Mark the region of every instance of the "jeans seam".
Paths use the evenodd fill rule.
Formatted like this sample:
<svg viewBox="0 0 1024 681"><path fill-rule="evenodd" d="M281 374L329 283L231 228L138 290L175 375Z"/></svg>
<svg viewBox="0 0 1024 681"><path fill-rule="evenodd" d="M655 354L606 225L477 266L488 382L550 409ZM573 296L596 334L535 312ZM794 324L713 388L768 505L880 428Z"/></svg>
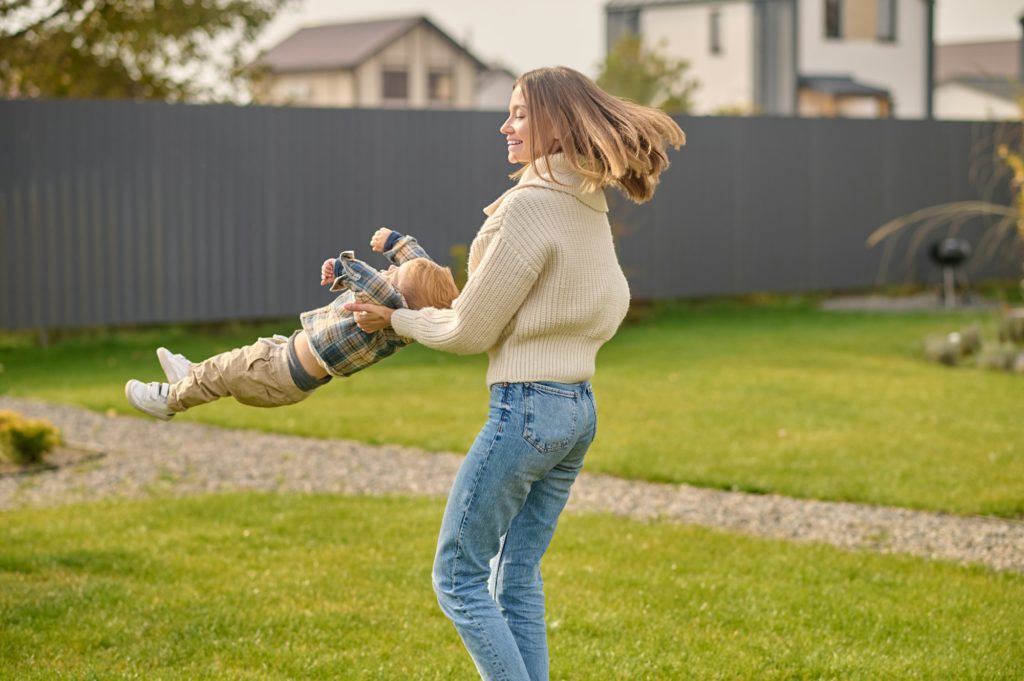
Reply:
<svg viewBox="0 0 1024 681"><path fill-rule="evenodd" d="M461 516L457 535L455 555L452 560L452 565L449 579L454 591L459 564L463 553L463 541L466 524L469 516L469 510L476 498L480 479L484 468L491 457L503 431L502 427L508 416L509 411L507 401L509 386L505 385L501 402L501 414L495 434L487 448L487 456L478 467L472 482L472 490L465 507L461 509ZM485 639L495 667L499 668L504 679L510 679L508 671L504 666L491 640ZM479 628L478 622L474 617L471 608L466 608L463 597L456 595L452 596L458 603L459 607L472 623L475 628Z"/></svg>

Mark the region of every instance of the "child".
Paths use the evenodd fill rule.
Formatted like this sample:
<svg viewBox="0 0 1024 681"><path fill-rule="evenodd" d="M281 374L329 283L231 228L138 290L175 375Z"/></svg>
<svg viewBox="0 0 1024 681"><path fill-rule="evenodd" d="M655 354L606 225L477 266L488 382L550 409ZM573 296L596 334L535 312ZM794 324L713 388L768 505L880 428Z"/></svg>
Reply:
<svg viewBox="0 0 1024 681"><path fill-rule="evenodd" d="M157 350L158 359L169 383L129 380L125 387L126 398L136 409L162 420L170 420L177 412L230 395L243 404L264 407L282 406L299 402L334 376L348 376L381 360L412 341L388 329L370 335L360 330L344 305L357 299L394 308L448 308L459 293L450 270L434 263L413 238L382 227L372 236L371 249L383 253L393 264L388 270L379 272L346 251L337 258L324 261L321 271L321 285L332 284L330 291L345 291L330 304L300 315L302 327L289 338L279 335L260 339L254 344L219 354L197 364L162 347Z"/></svg>

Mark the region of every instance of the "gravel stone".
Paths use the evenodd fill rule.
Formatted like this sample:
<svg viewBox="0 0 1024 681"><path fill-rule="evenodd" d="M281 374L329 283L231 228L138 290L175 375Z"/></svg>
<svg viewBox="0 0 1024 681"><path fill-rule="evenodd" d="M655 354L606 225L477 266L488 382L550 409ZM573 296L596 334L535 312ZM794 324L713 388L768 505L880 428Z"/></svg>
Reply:
<svg viewBox="0 0 1024 681"><path fill-rule="evenodd" d="M32 418L46 418L59 427L68 445L101 454L75 464L24 476L0 476L0 509L70 504L110 498L139 498L156 494L181 495L247 490L379 495L389 494L446 496L463 456L428 452L400 446L373 446L345 440L329 440L228 429L187 422L162 422L150 419L103 414L71 406L0 396L0 409L12 409ZM830 544L847 549L906 554L1024 573L1024 521L917 511L905 509L711 490L683 485L642 482L583 472L574 487L569 510L608 513L640 520L662 519L765 537Z"/></svg>

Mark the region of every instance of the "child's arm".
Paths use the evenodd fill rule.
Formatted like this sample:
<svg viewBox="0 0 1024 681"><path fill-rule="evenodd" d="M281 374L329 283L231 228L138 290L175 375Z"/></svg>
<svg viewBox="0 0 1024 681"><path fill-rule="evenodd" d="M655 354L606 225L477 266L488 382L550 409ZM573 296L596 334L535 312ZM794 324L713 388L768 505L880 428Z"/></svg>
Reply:
<svg viewBox="0 0 1024 681"><path fill-rule="evenodd" d="M394 265L399 266L405 262L418 258L432 259L418 243L414 237L401 234L386 227L382 227L376 231L371 239L371 247L374 251L383 253Z"/></svg>
<svg viewBox="0 0 1024 681"><path fill-rule="evenodd" d="M359 301L372 301L378 304L393 308L403 307L403 299L399 291L377 270L365 263L355 258L353 251L345 251L340 254L339 258L328 262L332 263L332 267L336 266L337 275L333 280L330 291L340 291L344 289L350 289ZM325 269L328 263L324 262Z"/></svg>

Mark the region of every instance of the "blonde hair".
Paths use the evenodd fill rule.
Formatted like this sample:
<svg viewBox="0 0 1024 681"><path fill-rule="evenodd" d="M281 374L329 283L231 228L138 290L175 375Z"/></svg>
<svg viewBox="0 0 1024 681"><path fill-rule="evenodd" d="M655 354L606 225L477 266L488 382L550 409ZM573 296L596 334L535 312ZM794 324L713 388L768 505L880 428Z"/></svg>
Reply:
<svg viewBox="0 0 1024 681"><path fill-rule="evenodd" d="M426 307L431 307L441 309L450 308L453 300L459 295L451 270L425 258L417 258L403 264L402 293L410 309L417 310Z"/></svg>
<svg viewBox="0 0 1024 681"><path fill-rule="evenodd" d="M591 191L611 185L617 187L631 200L640 204L652 198L661 173L669 164L666 152L667 144L677 149L685 143L685 134L669 115L662 111L608 94L586 76L572 69L560 66L543 68L527 72L515 81L526 101L532 149L539 150L543 140L553 140L552 145L531 162L561 152L572 169L584 178L584 189ZM518 179L526 170L526 166L511 176Z"/></svg>

